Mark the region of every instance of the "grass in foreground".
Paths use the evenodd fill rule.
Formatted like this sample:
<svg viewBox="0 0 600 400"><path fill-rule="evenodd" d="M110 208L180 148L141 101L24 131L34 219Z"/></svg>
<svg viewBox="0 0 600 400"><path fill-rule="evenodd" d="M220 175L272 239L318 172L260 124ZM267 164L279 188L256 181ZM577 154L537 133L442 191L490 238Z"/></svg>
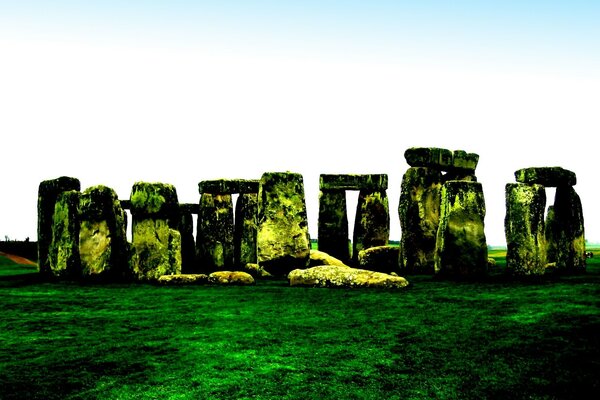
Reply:
<svg viewBox="0 0 600 400"><path fill-rule="evenodd" d="M253 287L157 287L149 285L90 285L39 283L33 274L19 276L11 272L0 278L2 309L0 316L0 399L18 399L239 398L354 398L358 399L409 398L515 398L596 398L600 393L600 264L593 258L585 275L550 279L534 283L509 283L499 279L484 283L444 282L421 276L408 277L412 287L403 291L288 288L285 282L262 282ZM0 273L17 268L0 261Z"/></svg>

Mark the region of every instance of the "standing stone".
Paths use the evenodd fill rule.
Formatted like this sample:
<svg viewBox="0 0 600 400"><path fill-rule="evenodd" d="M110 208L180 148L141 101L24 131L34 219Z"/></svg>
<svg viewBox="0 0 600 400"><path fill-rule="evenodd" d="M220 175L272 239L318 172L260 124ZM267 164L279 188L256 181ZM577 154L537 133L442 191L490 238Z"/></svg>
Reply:
<svg viewBox="0 0 600 400"><path fill-rule="evenodd" d="M352 260L354 265L358 265L358 256L360 251L372 247L388 245L390 224L388 199L386 191L379 191L361 190L359 194L353 234L353 249Z"/></svg>
<svg viewBox="0 0 600 400"><path fill-rule="evenodd" d="M99 277L111 279L123 279L130 276L129 265L129 253L126 235L125 214L114 190L105 186L100 185L86 189L81 196L80 202L81 218L81 224L79 236L79 250L81 257L82 277Z"/></svg>
<svg viewBox="0 0 600 400"><path fill-rule="evenodd" d="M201 273L208 273L220 270L230 270L233 265L234 252L233 237L234 222L232 198L230 194L218 194L202 193L201 195L197 228L197 241L196 241L198 260Z"/></svg>
<svg viewBox="0 0 600 400"><path fill-rule="evenodd" d="M51 275L60 278L77 278L80 274L79 232L80 222L79 218L80 192L75 190L71 190L60 193L55 204L52 225L52 239L49 249L48 257Z"/></svg>
<svg viewBox="0 0 600 400"><path fill-rule="evenodd" d="M241 193L236 202L234 238L234 264L239 267L244 267L248 264L257 264L257 239L258 223L257 219L258 215L258 193Z"/></svg>
<svg viewBox="0 0 600 400"><path fill-rule="evenodd" d="M258 263L268 272L276 276L286 276L291 271L297 268L305 268L309 262L310 244L302 174L287 172L272 172L263 174L260 181L258 197L258 216L257 255Z"/></svg>
<svg viewBox="0 0 600 400"><path fill-rule="evenodd" d="M531 275L544 275L547 261L544 213L546 202L545 186L536 184L508 183L506 187L506 205L505 232L507 244L507 254L506 259L507 269L511 274L520 276Z"/></svg>
<svg viewBox="0 0 600 400"><path fill-rule="evenodd" d="M550 205L547 209L545 224L545 234L547 259L547 263L556 263L558 251L557 246L558 238L554 235L561 230L556 226L556 221L554 211L554 205Z"/></svg>
<svg viewBox="0 0 600 400"><path fill-rule="evenodd" d="M198 204L180 204L180 218L178 230L181 235L182 257L182 274L193 274L199 271L196 259L196 247L193 232L193 213L198 213Z"/></svg>
<svg viewBox="0 0 600 400"><path fill-rule="evenodd" d="M440 222L437 235L435 262L435 273L443 275L460 277L477 276L486 273L488 260L486 239L484 231L485 203L482 186L479 182L455 181L449 181L442 186L441 193Z"/></svg>
<svg viewBox="0 0 600 400"><path fill-rule="evenodd" d="M179 210L177 194L174 186L167 184L138 182L133 185L131 196L132 228L132 249L131 266L134 276L141 280L155 280L164 275L181 273L181 234L176 230L179 219Z"/></svg>
<svg viewBox="0 0 600 400"><path fill-rule="evenodd" d="M437 233L439 224L442 178L441 172L432 168L418 167L412 167L407 170L403 177L398 211L402 230L400 266L403 271L410 273L433 274Z"/></svg>
<svg viewBox="0 0 600 400"><path fill-rule="evenodd" d="M348 223L346 199L346 192L342 190L330 190L322 189L319 195L318 239L318 244L319 250L327 253L345 263L350 262L350 251L348 243Z"/></svg>
<svg viewBox="0 0 600 400"><path fill-rule="evenodd" d="M70 177L61 177L56 179L43 181L39 184L38 195L38 224L37 228L38 244L38 267L41 274L51 275L50 263L48 258L49 247L52 241L52 235L53 217L55 210L55 204L58 197L62 192L72 190L80 191L80 183L78 179Z"/></svg>
<svg viewBox="0 0 600 400"><path fill-rule="evenodd" d="M551 227L553 231L551 235L556 245L556 259L555 259L557 270L562 273L577 273L584 272L586 267L584 228L584 221L581 200L572 186L557 186L554 205L554 222Z"/></svg>

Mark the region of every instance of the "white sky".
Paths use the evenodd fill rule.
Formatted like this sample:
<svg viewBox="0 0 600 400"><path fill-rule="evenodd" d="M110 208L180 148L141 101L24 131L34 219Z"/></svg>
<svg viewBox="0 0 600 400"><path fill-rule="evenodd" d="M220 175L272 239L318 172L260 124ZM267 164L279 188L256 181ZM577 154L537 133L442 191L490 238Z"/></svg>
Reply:
<svg viewBox="0 0 600 400"><path fill-rule="evenodd" d="M600 242L600 233L595 139L600 131L600 48L590 48L589 43L600 43L599 30L589 23L590 14L577 2L579 14L548 14L540 21L519 9L505 11L499 20L482 21L483 8L473 17L468 7L430 17L420 8L395 10L396 14L373 8L363 17L360 11L339 15L343 6L320 9L315 5L299 17L291 17L292 10L263 4L263 13L242 14L251 8L214 8L186 13L186 2L177 2L179 9L166 7L164 20L156 6L139 20L129 19L135 11L96 4L96 9L57 7L52 14L0 7L0 129L2 151L0 237L36 239L38 182L64 175L80 178L83 189L100 183L114 188L122 199L128 198L133 183L142 180L174 183L181 202L198 202L197 182L217 178L259 178L264 171L291 171L303 173L311 234L317 237L318 179L320 173L388 173L392 240L400 240L400 229L397 211L402 174L408 167L402 155L407 147L432 146L479 153L478 179L483 185L487 205L486 232L489 244L504 244L504 184L514 181L514 170L530 166L561 166L576 172L589 242ZM416 18L407 29L395 26L395 17ZM481 19L463 29L460 22Z"/></svg>

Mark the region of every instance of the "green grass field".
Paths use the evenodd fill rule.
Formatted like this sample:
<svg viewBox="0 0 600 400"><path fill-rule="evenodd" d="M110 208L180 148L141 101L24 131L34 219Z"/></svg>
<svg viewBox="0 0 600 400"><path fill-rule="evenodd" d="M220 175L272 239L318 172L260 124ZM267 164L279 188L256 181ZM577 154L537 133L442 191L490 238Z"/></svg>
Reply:
<svg viewBox="0 0 600 400"><path fill-rule="evenodd" d="M39 282L33 268L20 266L0 257L0 399L281 399L341 399L485 399L591 399L600 397L600 258L590 260L587 274L572 277L550 278L535 282L508 282L497 273L487 282L444 282L424 276L408 276L411 286L402 291L289 288L285 282L267 281L252 287L161 287L144 284L118 285L88 285ZM498 258L498 273L503 267L502 252L490 254Z"/></svg>

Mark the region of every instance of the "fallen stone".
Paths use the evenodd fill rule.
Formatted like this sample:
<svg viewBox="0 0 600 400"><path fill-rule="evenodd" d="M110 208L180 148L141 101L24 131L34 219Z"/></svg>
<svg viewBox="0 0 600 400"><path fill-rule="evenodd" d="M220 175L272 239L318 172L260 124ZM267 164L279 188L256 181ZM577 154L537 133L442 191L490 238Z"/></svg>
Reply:
<svg viewBox="0 0 600 400"><path fill-rule="evenodd" d="M251 285L255 284L255 280L251 275L245 272L237 271L232 272L230 271L217 271L210 274L207 281L211 284L224 285Z"/></svg>
<svg viewBox="0 0 600 400"><path fill-rule="evenodd" d="M157 279L157 283L165 285L201 285L206 284L210 281L208 275L202 274L174 274L170 275L162 275Z"/></svg>
<svg viewBox="0 0 600 400"><path fill-rule="evenodd" d="M243 268L243 272L250 274L253 278L258 279L266 279L273 278L273 275L266 271L259 265L255 263L247 263Z"/></svg>
<svg viewBox="0 0 600 400"><path fill-rule="evenodd" d="M452 167L453 159L453 155L452 151L446 149L431 147L413 147L415 148L410 148L405 151L404 156L408 164L412 167L429 167L445 171Z"/></svg>
<svg viewBox="0 0 600 400"><path fill-rule="evenodd" d="M260 182L258 198L258 213L257 256L258 264L271 274L277 276L286 276L293 269L307 267L309 260L310 246L303 180L302 175L289 172L280 173L276 172L264 173Z"/></svg>
<svg viewBox="0 0 600 400"><path fill-rule="evenodd" d="M312 267L316 266L329 265L344 267L350 267L342 261L337 258L332 256L325 252L318 250L314 250L310 249L310 266Z"/></svg>
<svg viewBox="0 0 600 400"><path fill-rule="evenodd" d="M236 179L220 179L216 180L211 180L203 181L198 184L200 194L206 193L213 194L257 193L258 193L259 182L258 180Z"/></svg>
<svg viewBox="0 0 600 400"><path fill-rule="evenodd" d="M306 269L297 269L290 272L288 276L291 286L328 287L356 288L360 287L396 289L408 286L408 281L404 278L387 274L360 269L337 266L318 266Z"/></svg>
<svg viewBox="0 0 600 400"><path fill-rule="evenodd" d="M376 246L378 247L373 247L360 251L358 257L358 266L362 269L390 274L399 272L399 262L400 248L396 246Z"/></svg>
<svg viewBox="0 0 600 400"><path fill-rule="evenodd" d="M571 186L577 185L576 175L574 172L558 167L533 167L517 170L515 173L516 182L530 184L539 184L548 187Z"/></svg>
<svg viewBox="0 0 600 400"><path fill-rule="evenodd" d="M505 232L507 244L507 252L506 261L507 269L511 274L520 276L544 274L547 261L544 215L546 200L545 188L541 185L535 184L531 185L519 183L508 183L506 187L506 205Z"/></svg>
<svg viewBox="0 0 600 400"><path fill-rule="evenodd" d="M388 178L387 174L320 174L320 190L357 190L380 191L384 191L388 189Z"/></svg>
<svg viewBox="0 0 600 400"><path fill-rule="evenodd" d="M52 275L49 259L49 248L53 238L52 228L56 202L59 195L63 192L73 190L80 191L80 181L75 178L62 176L56 179L42 181L39 185L37 209L38 213L37 229L38 243L38 268L40 273L50 276Z"/></svg>

